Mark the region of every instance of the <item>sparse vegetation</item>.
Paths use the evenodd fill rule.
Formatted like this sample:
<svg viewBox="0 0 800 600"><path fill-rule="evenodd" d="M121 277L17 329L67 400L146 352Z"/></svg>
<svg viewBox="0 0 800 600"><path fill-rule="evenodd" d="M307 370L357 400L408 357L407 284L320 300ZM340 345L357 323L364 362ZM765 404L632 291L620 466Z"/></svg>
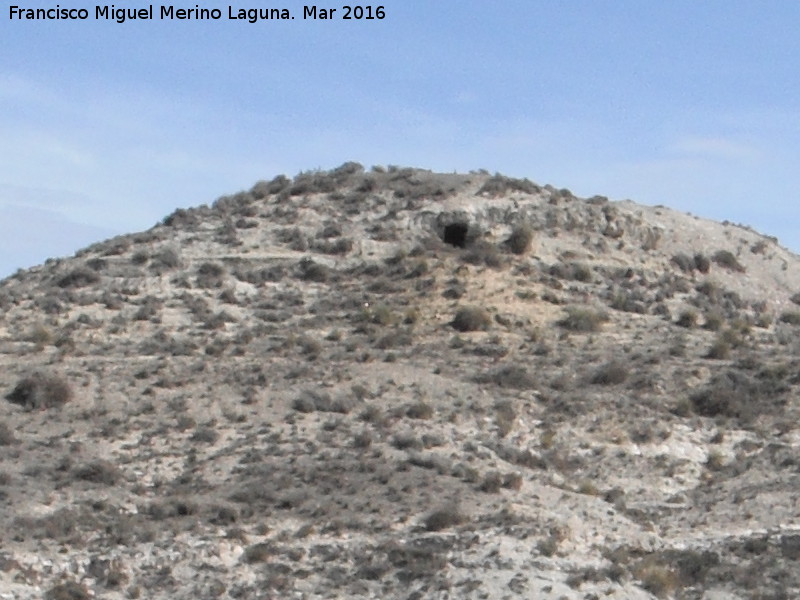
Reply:
<svg viewBox="0 0 800 600"><path fill-rule="evenodd" d="M110 240L0 281L0 351L5 357L4 394L11 403L0 421L0 499L4 504L2 579L20 597L233 598L266 597L454 597L638 595L682 599L716 592L787 599L799 585L800 536L771 524L792 522L800 381L800 307L788 302L797 258L745 228L720 227L657 207L637 208L598 197L583 201L565 191L494 177L478 193L507 199L469 198L489 174L443 175L388 166L368 173L351 163L337 170L278 177L200 208L178 212L149 231ZM748 265L747 277L737 276L737 262ZM459 192L455 202L428 202Z"/></svg>
<svg viewBox="0 0 800 600"><path fill-rule="evenodd" d="M462 256L463 261L476 266L483 265L493 268L498 268L502 267L504 263L503 258L498 249L495 245L483 240L479 240L470 244Z"/></svg>
<svg viewBox="0 0 800 600"><path fill-rule="evenodd" d="M735 418L746 424L762 413L778 410L783 402L781 395L782 385L780 381L757 380L742 372L735 370L727 370L712 377L705 387L690 396L693 411L702 416L711 417L721 416Z"/></svg>
<svg viewBox="0 0 800 600"><path fill-rule="evenodd" d="M595 332L600 330L603 323L608 320L608 315L602 312L586 307L573 306L565 308L567 313L565 317L558 321L558 325L565 329L575 332Z"/></svg>
<svg viewBox="0 0 800 600"><path fill-rule="evenodd" d="M536 386L536 381L526 368L520 365L505 365L498 368L478 375L475 379L477 383L490 383L501 387L513 389L530 389Z"/></svg>
<svg viewBox="0 0 800 600"><path fill-rule="evenodd" d="M310 390L306 390L292 402L292 407L296 410L303 413L309 413L317 411L341 413L345 414L350 412L353 408L355 404L355 400L350 397L339 397L333 398L326 392Z"/></svg>

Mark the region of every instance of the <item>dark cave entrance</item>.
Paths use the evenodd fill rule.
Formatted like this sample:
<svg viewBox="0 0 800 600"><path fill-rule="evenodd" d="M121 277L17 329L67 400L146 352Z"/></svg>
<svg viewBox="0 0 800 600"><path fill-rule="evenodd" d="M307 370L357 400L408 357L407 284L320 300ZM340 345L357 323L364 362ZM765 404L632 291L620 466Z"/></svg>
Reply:
<svg viewBox="0 0 800 600"><path fill-rule="evenodd" d="M453 246L461 248L465 248L467 241L468 225L465 223L454 223L445 226L442 238L444 242Z"/></svg>

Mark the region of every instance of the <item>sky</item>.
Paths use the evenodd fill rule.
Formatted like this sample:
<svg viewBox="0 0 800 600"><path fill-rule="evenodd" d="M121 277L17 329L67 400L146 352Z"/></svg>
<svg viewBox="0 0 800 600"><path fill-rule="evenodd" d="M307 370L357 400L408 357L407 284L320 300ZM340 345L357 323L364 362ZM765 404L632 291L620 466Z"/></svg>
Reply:
<svg viewBox="0 0 800 600"><path fill-rule="evenodd" d="M221 20L162 20L154 3L154 20L95 20L95 4L82 0L0 2L0 277L120 233L146 230L175 209L208 203L277 175L332 168L351 160L365 164L411 166L446 172L484 169L568 189L580 196L599 195L667 206L705 217L750 225L800 253L800 218L795 207L800 167L800 3L792 1L525 0L383 1L384 19L344 20L342 4L319 4L319 8L337 8L331 20L303 20L303 5L290 0L174 4L176 8L220 8ZM87 20L11 20L10 7L87 9ZM252 22L228 19L228 8L287 8L295 19ZM118 1L117 8L148 7L144 1Z"/></svg>

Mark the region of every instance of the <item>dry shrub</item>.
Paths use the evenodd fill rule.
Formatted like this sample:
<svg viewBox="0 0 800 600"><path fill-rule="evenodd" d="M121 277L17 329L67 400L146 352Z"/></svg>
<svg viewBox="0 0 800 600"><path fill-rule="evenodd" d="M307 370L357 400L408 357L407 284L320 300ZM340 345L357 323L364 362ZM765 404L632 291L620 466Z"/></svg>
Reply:
<svg viewBox="0 0 800 600"><path fill-rule="evenodd" d="M754 378L740 371L729 370L712 377L708 384L690 397L691 405L697 415L709 417L726 417L735 418L744 423L749 423L760 414L778 411L785 402L785 393L788 388L782 380L769 379L765 376Z"/></svg>
<svg viewBox="0 0 800 600"><path fill-rule="evenodd" d="M354 243L350 238L339 238L335 240L319 240L314 242L311 247L315 251L330 255L341 255L346 254L352 250Z"/></svg>
<svg viewBox="0 0 800 600"><path fill-rule="evenodd" d="M512 253L519 255L525 254L530 250L533 238L533 231L529 225L519 225L514 227L509 237L506 241L506 244Z"/></svg>
<svg viewBox="0 0 800 600"><path fill-rule="evenodd" d="M298 264L299 278L306 281L319 282L324 282L328 280L330 276L330 268L324 265L315 262L309 258L303 258Z"/></svg>
<svg viewBox="0 0 800 600"><path fill-rule="evenodd" d="M636 575L640 581L643 588L658 597L663 598L672 594L679 586L678 575L671 569L662 565L650 564L645 564L636 569Z"/></svg>
<svg viewBox="0 0 800 600"><path fill-rule="evenodd" d="M696 269L702 273L708 273L710 269L710 260L704 255L700 253L696 253L693 258Z"/></svg>
<svg viewBox="0 0 800 600"><path fill-rule="evenodd" d="M590 383L604 385L613 385L622 383L627 379L629 372L627 366L619 360L612 360L601 366L593 375Z"/></svg>
<svg viewBox="0 0 800 600"><path fill-rule="evenodd" d="M48 590L43 598L46 600L89 600L93 597L86 588L82 584L72 581L68 581L57 585Z"/></svg>
<svg viewBox="0 0 800 600"><path fill-rule="evenodd" d="M465 517L456 505L444 507L433 512L426 516L424 523L426 530L431 531L438 531L458 525L465 521Z"/></svg>
<svg viewBox="0 0 800 600"><path fill-rule="evenodd" d="M510 433L514 426L518 415L514 404L509 400L501 400L496 402L494 407L495 411L495 422L498 428L498 435L501 437L505 437Z"/></svg>
<svg viewBox="0 0 800 600"><path fill-rule="evenodd" d="M503 258L495 245L486 241L480 240L469 245L467 251L463 254L462 259L467 263L478 266L483 265L493 268L500 268L503 264Z"/></svg>
<svg viewBox="0 0 800 600"><path fill-rule="evenodd" d="M683 253L678 253L672 257L671 262L677 266L680 270L687 273L691 273L696 267L695 260L694 262L693 258Z"/></svg>
<svg viewBox="0 0 800 600"><path fill-rule="evenodd" d="M14 435L13 431L9 427L6 422L0 422L0 446L5 446L14 444L18 441Z"/></svg>
<svg viewBox="0 0 800 600"><path fill-rule="evenodd" d="M710 347L705 356L706 358L720 360L724 360L730 358L731 348L731 343L723 336L717 336Z"/></svg>
<svg viewBox="0 0 800 600"><path fill-rule="evenodd" d="M787 311L780 314L779 321L795 326L800 325L800 312L796 311Z"/></svg>
<svg viewBox="0 0 800 600"><path fill-rule="evenodd" d="M197 269L197 285L204 288L217 288L222 286L225 274L225 269L219 264L208 262L204 262Z"/></svg>
<svg viewBox="0 0 800 600"><path fill-rule="evenodd" d="M168 247L162 249L151 257L150 269L157 272L161 272L180 267L182 263L180 256L175 249Z"/></svg>
<svg viewBox="0 0 800 600"><path fill-rule="evenodd" d="M679 316L678 320L676 321L676 325L686 328L693 328L696 326L698 319L698 315L696 311L690 310L684 310Z"/></svg>
<svg viewBox="0 0 800 600"><path fill-rule="evenodd" d="M497 471L488 471L485 475L478 487L479 490L486 493L498 493L503 483L502 475Z"/></svg>
<svg viewBox="0 0 800 600"><path fill-rule="evenodd" d="M20 380L12 391L6 395L6 399L11 402L23 406L26 410L51 408L61 406L72 399L72 391L68 382L63 377L36 372Z"/></svg>
<svg viewBox="0 0 800 600"><path fill-rule="evenodd" d="M251 564L258 563L262 563L267 561L276 554L276 550L273 545L268 542L262 542L248 546L245 550L241 559L243 563Z"/></svg>
<svg viewBox="0 0 800 600"><path fill-rule="evenodd" d="M461 332L465 332L483 330L487 330L491 322L491 318L488 312L484 309L480 307L470 306L459 308L451 322L451 326L455 329Z"/></svg>
<svg viewBox="0 0 800 600"><path fill-rule="evenodd" d="M423 401L419 401L409 406L406 410L406 416L413 419L417 419L426 420L432 418L434 411L432 406Z"/></svg>
<svg viewBox="0 0 800 600"><path fill-rule="evenodd" d="M519 365L506 365L497 369L478 375L474 380L479 383L491 383L500 387L525 390L535 387L536 381L526 368Z"/></svg>
<svg viewBox="0 0 800 600"><path fill-rule="evenodd" d="M194 209L185 209L179 208L163 219L162 224L168 227L189 227L198 224L200 221L201 216L198 210Z"/></svg>
<svg viewBox="0 0 800 600"><path fill-rule="evenodd" d="M58 279L57 285L62 288L69 288L82 287L96 283L100 280L100 276L95 271L82 267L78 267Z"/></svg>
<svg viewBox="0 0 800 600"><path fill-rule="evenodd" d="M733 271L742 273L746 270L744 266L740 264L735 255L729 251L725 250L719 250L712 257L713 261L723 267Z"/></svg>
<svg viewBox="0 0 800 600"><path fill-rule="evenodd" d="M214 444L219 439L220 435L216 429L207 426L203 426L196 429L193 433L190 439L195 443Z"/></svg>
<svg viewBox="0 0 800 600"><path fill-rule="evenodd" d="M77 468L73 471L73 475L76 479L104 485L113 485L119 481L122 475L119 469L107 460L98 460L83 465Z"/></svg>
<svg viewBox="0 0 800 600"><path fill-rule="evenodd" d="M511 192L518 192L528 194L535 194L542 190L540 187L528 179L517 179L499 174L495 174L484 182L483 186L478 190L477 195L484 195L492 197L500 197L505 196Z"/></svg>
<svg viewBox="0 0 800 600"><path fill-rule="evenodd" d="M307 390L301 393L292 403L292 407L299 412L305 413L309 413L317 411L324 412L332 412L346 414L352 410L356 403L355 398L344 396L332 398L329 393L323 391Z"/></svg>
<svg viewBox="0 0 800 600"><path fill-rule="evenodd" d="M604 313L589 308L581 307L568 307L566 310L567 314L564 318L558 321L558 325L568 330L576 332L595 332L600 330L602 323L608 320L608 315Z"/></svg>

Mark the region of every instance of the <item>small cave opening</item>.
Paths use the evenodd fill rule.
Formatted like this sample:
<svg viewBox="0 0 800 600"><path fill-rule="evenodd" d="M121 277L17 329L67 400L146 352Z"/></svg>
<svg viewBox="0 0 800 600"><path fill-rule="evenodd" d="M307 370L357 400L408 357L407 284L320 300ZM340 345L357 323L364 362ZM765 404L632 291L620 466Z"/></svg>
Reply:
<svg viewBox="0 0 800 600"><path fill-rule="evenodd" d="M456 247L463 248L466 246L467 242L468 224L464 223L452 223L444 227L442 238L444 242Z"/></svg>

